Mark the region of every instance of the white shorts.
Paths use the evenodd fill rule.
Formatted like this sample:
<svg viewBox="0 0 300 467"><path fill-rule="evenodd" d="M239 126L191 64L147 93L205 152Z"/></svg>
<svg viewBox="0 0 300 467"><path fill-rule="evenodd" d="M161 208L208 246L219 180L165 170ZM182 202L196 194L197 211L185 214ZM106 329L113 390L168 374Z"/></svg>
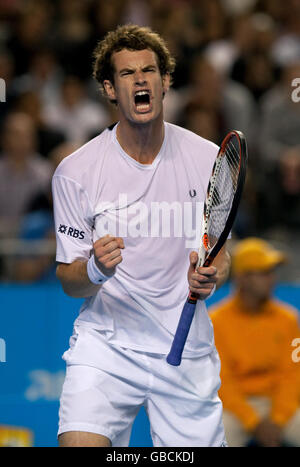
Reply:
<svg viewBox="0 0 300 467"><path fill-rule="evenodd" d="M67 369L60 402L58 435L68 431L85 431L103 435L110 439L112 446L124 447L128 446L133 422L140 408L144 406L149 418L153 445L157 447L167 447L226 446L222 417L222 404L218 396L220 363L216 349L208 356L192 359L183 359L179 367L170 366L166 361L166 355L145 353L110 345L104 332L80 325L74 327L74 333L70 340L70 349L64 353Z"/></svg>

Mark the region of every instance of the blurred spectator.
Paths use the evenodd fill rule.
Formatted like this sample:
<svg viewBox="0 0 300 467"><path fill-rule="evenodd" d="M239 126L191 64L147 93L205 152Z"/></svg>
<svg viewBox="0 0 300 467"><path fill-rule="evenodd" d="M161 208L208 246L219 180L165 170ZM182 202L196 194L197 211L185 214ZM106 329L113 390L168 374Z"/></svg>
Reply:
<svg viewBox="0 0 300 467"><path fill-rule="evenodd" d="M8 115L2 129L2 148L3 152L0 159L0 231L9 235L18 229L18 224L27 207L37 192L44 190L48 190L51 179L52 172L52 168L50 163L36 153L36 137L34 124L32 120L28 115L20 113L13 113Z"/></svg>
<svg viewBox="0 0 300 467"><path fill-rule="evenodd" d="M54 250L55 238L52 196L50 185L47 191L42 190L33 198L24 215L20 225L18 238L25 242L26 248L23 254L14 259L12 268L11 277L14 281L27 283L47 280L48 282L55 280L55 248ZM78 149L81 145L73 143L63 143L55 148L50 154L49 158L52 164L53 172L63 159ZM35 251L34 254L24 253L30 249L31 245L36 241L46 241L50 241L47 248L39 254Z"/></svg>
<svg viewBox="0 0 300 467"><path fill-rule="evenodd" d="M245 74L244 67L245 58L253 53L259 53L267 55L270 53L270 48L273 43L276 36L276 27L274 22L271 17L265 14L259 13L250 13L231 18L231 24L228 35L219 40L210 42L205 49L205 54L218 70L229 75L230 73L233 79L243 83Z"/></svg>
<svg viewBox="0 0 300 467"><path fill-rule="evenodd" d="M2 0L0 4L0 16L1 20L7 20L16 15L20 11L21 7L22 0Z"/></svg>
<svg viewBox="0 0 300 467"><path fill-rule="evenodd" d="M93 33L91 21L89 21L89 13L91 4L91 0L62 0L58 2L58 12L55 31L53 35L53 46L59 61L62 65L66 73L70 75L76 75L83 79L87 78L92 74L91 63L91 56L94 44L93 39Z"/></svg>
<svg viewBox="0 0 300 467"><path fill-rule="evenodd" d="M258 203L257 200L257 178L255 172L255 164L253 170L248 166L245 183L243 190L241 201L239 207L232 231L235 236L240 239L250 236L256 235L257 231L257 218L256 220L257 213L256 208Z"/></svg>
<svg viewBox="0 0 300 467"><path fill-rule="evenodd" d="M14 62L13 57L7 50L3 49L4 50L0 50L0 77L5 81L7 89L8 87L8 90L10 86L14 75Z"/></svg>
<svg viewBox="0 0 300 467"><path fill-rule="evenodd" d="M91 19L94 24L94 31L97 41L109 31L115 29L118 25L122 23L121 19L124 13L124 9L126 8L126 3L122 0L111 0L108 2L104 2L101 0L95 0L92 5L92 10Z"/></svg>
<svg viewBox="0 0 300 467"><path fill-rule="evenodd" d="M300 4L299 0L285 0L281 18L282 20L282 28L281 33L274 44L271 51L274 61L281 66L286 66L296 61L300 61Z"/></svg>
<svg viewBox="0 0 300 467"><path fill-rule="evenodd" d="M44 105L53 103L57 98L60 92L63 79L63 72L53 51L48 48L40 48L37 52L33 53L30 59L27 72L15 79L13 83L13 89L17 95L27 92L34 92L38 93Z"/></svg>
<svg viewBox="0 0 300 467"><path fill-rule="evenodd" d="M263 174L260 185L257 190L257 204L256 208L257 214L257 229L264 235L274 235L278 236L280 231L282 232L282 238L288 240L289 236L288 232L294 232L296 237L300 235L300 144L298 147L286 149L281 155L279 164L270 170L267 174Z"/></svg>
<svg viewBox="0 0 300 467"><path fill-rule="evenodd" d="M43 117L45 122L56 131L63 131L65 138L69 141L79 141L86 142L89 138L91 134L99 133L110 123L107 110L99 103L95 103L87 98L85 88L81 80L75 76L67 76L63 83L60 97L57 101L52 103L45 107Z"/></svg>
<svg viewBox="0 0 300 467"><path fill-rule="evenodd" d="M41 98L37 92L29 91L20 95L16 103L15 107L17 111L28 114L32 119L36 127L37 141L37 151L42 155L47 157L50 151L51 151L60 144L64 142L65 138L64 134L59 130L50 128L45 122L43 115L43 108Z"/></svg>
<svg viewBox="0 0 300 467"><path fill-rule="evenodd" d="M212 109L207 109L203 107L195 102L191 102L184 108L184 115L183 126L194 132L200 136L211 141L215 142L216 144L220 143L218 114Z"/></svg>
<svg viewBox="0 0 300 467"><path fill-rule="evenodd" d="M100 0L3 0L0 5L0 77L6 82L6 102L0 102L0 133L4 132L4 124L7 114L13 110L28 114L34 121L36 136L35 151L46 156L63 140L84 143L116 119L115 108L111 106L99 94L96 82L92 79L91 58L95 45L107 32L128 21L150 26L164 37L177 62L172 88L164 98L164 116L167 121L185 126L198 134L219 144L227 131L234 128L240 129L246 134L249 150L249 166L246 186L233 233L240 238L260 232L279 238L283 235L283 224L295 251L295 268L290 268L292 281L298 279L300 249L298 221L299 213L299 198L287 154L300 146L300 104L292 101L292 79L300 77L300 0L187 0L127 0L111 0L107 2ZM2 189L0 204L5 204L6 198ZM297 162L292 162L297 172ZM283 179L288 180L289 188Z"/></svg>
<svg viewBox="0 0 300 467"><path fill-rule="evenodd" d="M281 82L270 90L263 98L261 103L262 113L260 147L261 156L268 167L271 162L277 162L284 157L286 150L290 148L300 146L300 107L299 103L293 101L292 96L293 89L292 84L293 79L300 77L300 61L296 63L289 65L283 69Z"/></svg>
<svg viewBox="0 0 300 467"><path fill-rule="evenodd" d="M194 59L191 70L190 83L187 89L187 100L198 104L206 110L215 112L218 116L219 122L219 138L223 138L228 131L234 129L239 129L244 132L249 143L253 141L256 115L256 110L255 103L247 88L238 83L233 82L224 75L218 72L216 68L201 54Z"/></svg>
<svg viewBox="0 0 300 467"><path fill-rule="evenodd" d="M278 68L271 59L270 51L275 39L277 33L277 29L274 21L267 15L261 13L257 13L244 18L244 20L248 26L248 40L245 40L245 32L239 24L239 19L236 20L235 30L240 32L240 41L239 53L232 65L231 74L232 79L245 85L253 95L256 100L259 100L264 93L273 86L278 76Z"/></svg>
<svg viewBox="0 0 300 467"><path fill-rule="evenodd" d="M286 11L286 2L282 2L282 0L258 0L258 4L259 10L267 14L275 20L278 24L283 25L285 13Z"/></svg>
<svg viewBox="0 0 300 467"><path fill-rule="evenodd" d="M6 42L6 47L13 55L15 59L16 72L17 76L26 73L33 55L44 44L49 41L51 24L53 11L52 4L47 0L33 0L21 3L20 14L18 15L16 23L13 24Z"/></svg>
<svg viewBox="0 0 300 467"><path fill-rule="evenodd" d="M235 292L212 310L210 315L214 326L215 340L221 361L221 384L220 395L224 408L224 423L226 436L229 446L246 446L252 438L260 446L273 447L285 445L300 446L300 405L299 368L292 358L292 341L300 336L300 329L298 323L297 311L288 305L273 298L272 293L275 282L275 268L285 260L283 253L272 248L268 243L256 238L249 238L238 243L233 252L232 269Z"/></svg>
<svg viewBox="0 0 300 467"><path fill-rule="evenodd" d="M15 95L12 88L12 84L14 75L14 60L12 55L8 51L4 50L0 50L0 78L4 80L5 84L5 102L1 101L0 106L0 124L1 126L7 114L11 109L14 103Z"/></svg>
<svg viewBox="0 0 300 467"><path fill-rule="evenodd" d="M247 55L247 56L240 59L235 63L232 77L238 81L242 82L251 92L256 101L260 101L261 97L275 84L276 71L268 55L261 52L254 52ZM240 75L238 80L237 76L237 66L240 67L239 73Z"/></svg>
<svg viewBox="0 0 300 467"><path fill-rule="evenodd" d="M225 36L227 32L227 19L226 10L224 9L222 1L218 0L204 0L201 2L201 6L198 10L200 17L199 25L200 29L202 29L205 43L218 40Z"/></svg>
<svg viewBox="0 0 300 467"><path fill-rule="evenodd" d="M129 23L133 24L137 24L141 26L149 26L151 22L151 6L149 1L145 0L127 0L124 11L122 17L122 23L124 24Z"/></svg>
<svg viewBox="0 0 300 467"><path fill-rule="evenodd" d="M164 97L164 117L165 121L176 124L179 122L182 117L182 112L185 111L184 107L185 103L184 99L180 92L172 87L171 87Z"/></svg>
<svg viewBox="0 0 300 467"><path fill-rule="evenodd" d="M255 6L257 2L257 0L222 0L222 3L224 7L228 14L235 16L238 16L242 14L245 14L252 10Z"/></svg>

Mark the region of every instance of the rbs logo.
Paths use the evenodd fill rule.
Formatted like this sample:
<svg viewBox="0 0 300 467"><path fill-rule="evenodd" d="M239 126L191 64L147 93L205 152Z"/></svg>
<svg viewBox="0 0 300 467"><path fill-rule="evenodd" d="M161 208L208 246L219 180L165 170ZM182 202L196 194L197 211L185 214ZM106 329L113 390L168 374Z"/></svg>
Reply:
<svg viewBox="0 0 300 467"><path fill-rule="evenodd" d="M59 228L58 229L58 233L61 233L70 236L74 238L84 239L85 233L84 231L80 231L71 227L65 226L67 225L60 224Z"/></svg>

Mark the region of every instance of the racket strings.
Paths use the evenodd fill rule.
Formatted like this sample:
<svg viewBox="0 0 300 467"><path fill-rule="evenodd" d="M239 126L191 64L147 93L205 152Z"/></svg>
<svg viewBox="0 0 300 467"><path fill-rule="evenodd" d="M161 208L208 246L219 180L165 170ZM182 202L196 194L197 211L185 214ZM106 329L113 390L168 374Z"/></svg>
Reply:
<svg viewBox="0 0 300 467"><path fill-rule="evenodd" d="M211 250L217 242L223 230L231 209L235 193L237 189L240 169L240 152L238 142L231 139L227 144L223 153L219 157L221 158L216 163L214 177L214 179L210 187L206 204L206 227L209 246L209 250Z"/></svg>
<svg viewBox="0 0 300 467"><path fill-rule="evenodd" d="M228 150L226 154L227 160L232 173L232 179L235 189L236 190L238 182L238 178L240 165L240 153L239 149L235 148L231 141L228 146Z"/></svg>

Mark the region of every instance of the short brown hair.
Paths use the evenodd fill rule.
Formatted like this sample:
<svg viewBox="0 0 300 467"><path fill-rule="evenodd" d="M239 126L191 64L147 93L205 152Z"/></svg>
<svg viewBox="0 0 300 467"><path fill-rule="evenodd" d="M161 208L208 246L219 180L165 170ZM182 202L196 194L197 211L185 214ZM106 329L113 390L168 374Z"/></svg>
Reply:
<svg viewBox="0 0 300 467"><path fill-rule="evenodd" d="M113 83L114 68L111 59L113 53L118 52L124 49L133 50L138 50L151 49L156 55L158 60L158 64L161 76L168 74L172 74L175 68L175 60L170 53L165 42L160 35L151 30L149 27L142 27L135 25L122 25L115 30L107 33L103 40L100 41L96 47L93 55L95 60L93 67L93 76L99 84L101 92L106 95L103 85L104 80L108 80Z"/></svg>

